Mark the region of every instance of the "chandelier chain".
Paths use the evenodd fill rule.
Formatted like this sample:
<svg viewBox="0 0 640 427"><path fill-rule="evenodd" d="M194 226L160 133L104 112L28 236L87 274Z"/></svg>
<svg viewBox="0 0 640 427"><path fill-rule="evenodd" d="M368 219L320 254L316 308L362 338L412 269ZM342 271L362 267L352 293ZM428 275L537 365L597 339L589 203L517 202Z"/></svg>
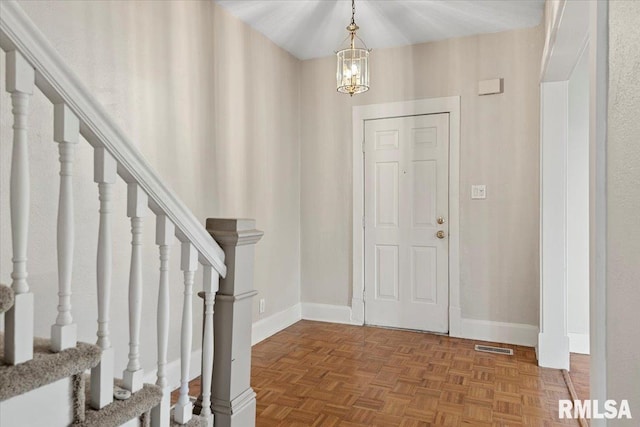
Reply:
<svg viewBox="0 0 640 427"><path fill-rule="evenodd" d="M355 25L355 0L352 0L352 17L351 24Z"/></svg>

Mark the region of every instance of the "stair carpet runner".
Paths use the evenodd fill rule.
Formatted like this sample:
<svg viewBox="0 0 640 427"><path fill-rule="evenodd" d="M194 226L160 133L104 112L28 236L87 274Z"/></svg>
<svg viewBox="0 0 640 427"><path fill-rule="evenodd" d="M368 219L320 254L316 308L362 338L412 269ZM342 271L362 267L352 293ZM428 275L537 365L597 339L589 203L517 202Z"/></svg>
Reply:
<svg viewBox="0 0 640 427"><path fill-rule="evenodd" d="M134 418L139 418L141 427L150 427L150 410L159 403L162 397L161 388L155 385L148 384L125 400L117 400L100 410L95 410L89 406L89 375L83 373L97 365L100 361L101 350L98 346L80 342L75 347L58 352L52 352L50 339L35 338L33 359L17 365L9 365L4 362L4 334L0 331L0 401L4 401L44 386L64 378L72 377L73 427L96 426L119 426ZM0 315L10 309L13 304L13 292L10 287L0 285ZM201 417L194 416L187 426L192 427L203 425ZM115 386L122 386L121 380L115 380ZM20 425L17 419L15 425Z"/></svg>

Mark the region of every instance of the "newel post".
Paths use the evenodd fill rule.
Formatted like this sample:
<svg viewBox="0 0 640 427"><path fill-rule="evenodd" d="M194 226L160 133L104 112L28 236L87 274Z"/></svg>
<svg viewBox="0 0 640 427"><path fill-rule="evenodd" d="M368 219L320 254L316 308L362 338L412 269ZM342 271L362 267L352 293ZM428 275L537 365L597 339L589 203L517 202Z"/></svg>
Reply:
<svg viewBox="0 0 640 427"><path fill-rule="evenodd" d="M253 289L254 247L261 238L264 232L255 229L255 221L250 219L206 219L207 230L224 250L227 269L226 277L220 281L220 287L215 299L214 328L214 365L212 382L213 408L215 419L215 427L255 427L256 402L255 393L250 385L251 355L252 298L258 293Z"/></svg>

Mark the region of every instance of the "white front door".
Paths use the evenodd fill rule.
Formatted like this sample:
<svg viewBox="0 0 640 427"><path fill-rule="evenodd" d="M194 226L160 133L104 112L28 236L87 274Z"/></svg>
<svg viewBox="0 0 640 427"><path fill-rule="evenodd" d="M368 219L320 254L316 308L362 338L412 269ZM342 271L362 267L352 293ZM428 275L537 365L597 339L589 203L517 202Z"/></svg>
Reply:
<svg viewBox="0 0 640 427"><path fill-rule="evenodd" d="M371 120L365 121L365 322L369 324L444 333L448 332L448 308L449 304L448 261L449 113Z"/></svg>

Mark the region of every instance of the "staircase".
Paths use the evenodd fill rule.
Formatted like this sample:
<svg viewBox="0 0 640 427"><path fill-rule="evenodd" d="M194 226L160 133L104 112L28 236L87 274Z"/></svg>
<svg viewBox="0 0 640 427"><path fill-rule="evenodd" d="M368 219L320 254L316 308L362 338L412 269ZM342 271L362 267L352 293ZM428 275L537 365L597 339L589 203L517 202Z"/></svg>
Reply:
<svg viewBox="0 0 640 427"><path fill-rule="evenodd" d="M6 89L11 93L13 128L10 186L11 239L13 248L11 286L0 286L0 312L4 317L4 331L0 336L0 423L3 427L24 426L146 426L193 425L248 427L255 425L255 394L249 385L250 359L253 249L239 247L255 245L262 235L252 220L208 219L206 229L162 181L133 145L86 89L16 2L3 0L0 4L0 47L6 54ZM28 133L29 101L35 90L40 90L53 105L53 134L59 150L59 202L57 208L57 315L49 337L34 337L34 294L29 286L27 260L30 200ZM81 136L92 146L94 154L94 175L99 203L99 227L97 233L96 283L87 283L97 289L95 310L98 340L95 344L79 342L71 306L75 232L73 182L74 152ZM116 375L110 320L113 242L112 233L114 185L119 178L127 183L127 214L131 223L131 245L117 250L130 250L128 362L121 375ZM155 240L159 252L156 320L157 342L157 370L154 384L145 384L140 357L140 338L143 297L142 265L157 261L142 259L142 228L150 213L155 217ZM174 408L170 404L171 389L167 377L170 308L169 287L178 285L169 282L170 249L177 239L180 245L180 264L183 275L183 294L180 339L180 396ZM195 274L200 265L204 271L202 287L204 304L201 375L202 390L196 416L188 388L193 340L193 299Z"/></svg>

